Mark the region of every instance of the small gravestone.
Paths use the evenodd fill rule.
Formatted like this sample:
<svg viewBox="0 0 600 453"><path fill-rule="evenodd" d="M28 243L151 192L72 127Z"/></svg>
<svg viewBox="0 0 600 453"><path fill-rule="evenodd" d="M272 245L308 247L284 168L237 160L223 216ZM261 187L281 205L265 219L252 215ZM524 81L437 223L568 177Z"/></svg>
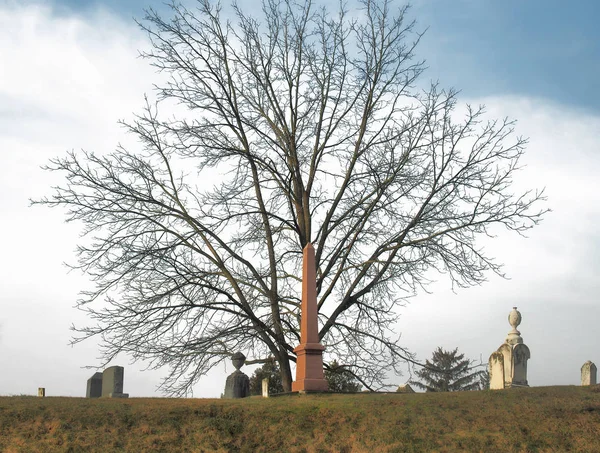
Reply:
<svg viewBox="0 0 600 453"><path fill-rule="evenodd" d="M120 366L113 366L104 370L102 377L102 397L121 398L126 398L130 395L123 393L124 379L124 368Z"/></svg>
<svg viewBox="0 0 600 453"><path fill-rule="evenodd" d="M268 398L269 396L269 378L264 378L262 381L262 396Z"/></svg>
<svg viewBox="0 0 600 453"><path fill-rule="evenodd" d="M232 355L232 362L236 370L236 371L227 377L224 395L225 398L241 398L248 397L250 393L249 377L239 370L244 363L246 358L240 351Z"/></svg>
<svg viewBox="0 0 600 453"><path fill-rule="evenodd" d="M490 374L490 389L492 390L505 389L504 364L504 356L502 352L498 351L492 353L490 357L488 366Z"/></svg>
<svg viewBox="0 0 600 453"><path fill-rule="evenodd" d="M86 393L86 398L97 398L102 396L102 380L103 374L97 371L94 375L87 380Z"/></svg>
<svg viewBox="0 0 600 453"><path fill-rule="evenodd" d="M45 388L38 388L38 397L45 397Z"/></svg>
<svg viewBox="0 0 600 453"><path fill-rule="evenodd" d="M589 361L584 363L581 369L581 385L583 386L596 385L597 381L597 368L593 362Z"/></svg>

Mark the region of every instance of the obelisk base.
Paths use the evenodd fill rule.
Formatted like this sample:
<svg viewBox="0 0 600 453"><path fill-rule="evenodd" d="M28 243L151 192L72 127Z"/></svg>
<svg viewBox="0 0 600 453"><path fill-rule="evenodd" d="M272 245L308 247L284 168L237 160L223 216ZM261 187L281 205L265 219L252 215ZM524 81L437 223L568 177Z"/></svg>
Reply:
<svg viewBox="0 0 600 453"><path fill-rule="evenodd" d="M323 368L322 354L325 348L319 343L304 343L293 349L297 356L296 369L296 381L292 382L292 392L321 391L328 391L328 383L324 377Z"/></svg>

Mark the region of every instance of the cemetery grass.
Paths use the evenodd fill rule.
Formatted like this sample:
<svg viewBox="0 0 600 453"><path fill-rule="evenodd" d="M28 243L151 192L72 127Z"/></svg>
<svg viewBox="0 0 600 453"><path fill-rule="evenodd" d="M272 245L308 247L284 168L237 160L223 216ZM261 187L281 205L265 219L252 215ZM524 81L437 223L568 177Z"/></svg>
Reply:
<svg viewBox="0 0 600 453"><path fill-rule="evenodd" d="M600 452L600 386L585 387L565 386L492 391L412 394L348 394L290 395L266 399L254 397L243 400L142 398L118 399L98 399L20 396L0 397L0 451L7 453L20 452L367 452L447 452L462 451L485 452Z"/></svg>

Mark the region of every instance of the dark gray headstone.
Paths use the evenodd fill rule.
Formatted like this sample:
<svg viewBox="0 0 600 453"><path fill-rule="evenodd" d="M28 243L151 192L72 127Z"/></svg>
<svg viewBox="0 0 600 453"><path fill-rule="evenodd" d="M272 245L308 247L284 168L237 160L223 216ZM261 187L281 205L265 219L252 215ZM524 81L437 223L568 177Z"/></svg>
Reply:
<svg viewBox="0 0 600 453"><path fill-rule="evenodd" d="M227 377L224 395L225 398L242 398L250 396L250 385L248 376L239 370L244 364L246 357L240 352L233 354L231 359L236 371Z"/></svg>
<svg viewBox="0 0 600 453"><path fill-rule="evenodd" d="M102 397L126 397L129 395L123 393L124 377L124 368L120 366L113 366L104 370L102 377Z"/></svg>
<svg viewBox="0 0 600 453"><path fill-rule="evenodd" d="M225 398L242 398L250 396L250 392L249 377L237 369L236 371L227 377L224 395Z"/></svg>
<svg viewBox="0 0 600 453"><path fill-rule="evenodd" d="M86 394L86 398L97 398L102 396L102 388L103 374L97 371L92 377L87 380Z"/></svg>

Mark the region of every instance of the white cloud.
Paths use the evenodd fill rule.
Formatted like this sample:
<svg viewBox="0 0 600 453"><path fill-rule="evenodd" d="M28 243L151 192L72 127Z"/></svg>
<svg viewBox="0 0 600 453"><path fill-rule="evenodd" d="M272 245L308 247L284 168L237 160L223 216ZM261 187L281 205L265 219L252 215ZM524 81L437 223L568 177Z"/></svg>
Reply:
<svg viewBox="0 0 600 453"><path fill-rule="evenodd" d="M67 273L61 262L73 260L72 251L77 240L78 225L64 225L62 213L38 207L28 209L28 199L49 193L49 186L60 181L39 169L48 159L72 148L109 152L125 136L115 121L139 110L157 75L136 53L148 44L136 25L99 10L87 18L58 14L47 6L0 6L0 156L3 166L0 181L0 199L3 211L0 232L4 244L0 266L0 353L3 357L3 372L0 378L0 394L35 393L37 386L46 386L50 395L82 396L86 379L94 372L79 367L96 363L97 346L93 341L69 348L70 323L85 324L84 314L72 309L78 291L87 284L85 277ZM547 187L550 207L554 210L526 241L507 233L485 244L505 265L511 281L492 277L486 285L452 294L441 280L432 296L419 296L402 311L402 319L397 330L403 333L403 341L425 359L436 346L458 347L470 357L487 356L502 342L509 328L505 318L513 305L519 306L524 317L521 331L532 352L529 381L534 385L577 383L579 366L588 359L600 362L596 346L595 331L598 314L599 237L594 226L600 219L597 178L600 168L597 146L600 118L537 99L498 97L473 102L485 102L492 117L510 116L519 119L518 132L531 137L521 181L524 186ZM152 396L162 373L139 371L144 365L129 365L125 357L120 363L126 366L125 390L136 396ZM221 368L198 383L196 396L218 396L223 386L225 373Z"/></svg>

